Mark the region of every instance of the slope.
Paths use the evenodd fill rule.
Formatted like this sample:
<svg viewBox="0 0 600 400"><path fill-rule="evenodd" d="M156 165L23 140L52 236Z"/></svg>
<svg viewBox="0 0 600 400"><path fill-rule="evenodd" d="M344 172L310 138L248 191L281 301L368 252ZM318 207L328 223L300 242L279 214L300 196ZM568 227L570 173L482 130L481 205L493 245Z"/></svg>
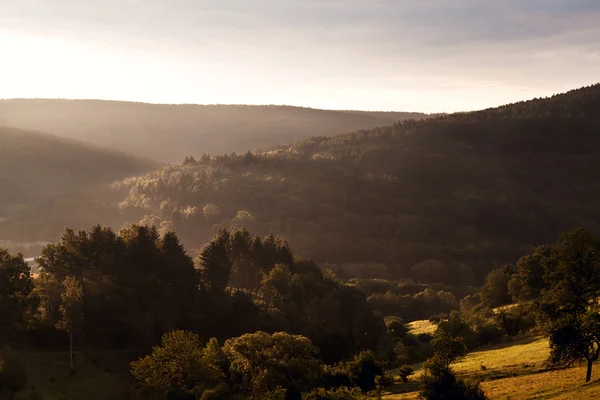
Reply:
<svg viewBox="0 0 600 400"><path fill-rule="evenodd" d="M199 247L214 231L214 226L244 226L264 232L271 230L284 235L301 254L334 265L339 273L362 276L381 274L381 265L393 276L459 284L476 283L492 268L515 259L535 245L547 242L564 230L580 226L600 232L600 181L596 178L600 167L600 84L545 99L538 99L479 112L455 114L421 121L408 121L391 126L332 137L316 137L263 153L240 156L204 157L196 163L168 167L122 183L124 206L154 216L154 220L175 228L190 246Z"/></svg>
<svg viewBox="0 0 600 400"><path fill-rule="evenodd" d="M597 397L599 390L600 380L596 379L589 383L584 383L585 367L577 365L571 368L560 370L553 369L544 364L549 354L548 342L547 338L525 338L512 343L505 343L490 349L485 349L468 354L464 360L452 366L459 377L476 377L482 380L482 387L487 396L491 399L585 399ZM383 398L387 400L406 400L418 398L420 370L407 383L394 385Z"/></svg>
<svg viewBox="0 0 600 400"><path fill-rule="evenodd" d="M280 106L206 105L163 105L125 102L85 100L22 100L0 100L0 124L27 129L49 131L61 136L85 141L162 161L179 162L193 149L198 153L225 153L245 151L259 147L293 142L312 135L329 135L349 132L359 129L386 125L409 118L423 118L425 114L415 113L392 113L318 110L306 108Z"/></svg>
<svg viewBox="0 0 600 400"><path fill-rule="evenodd" d="M156 163L139 159L119 152L101 149L82 143L57 137L49 134L0 126L0 240L23 240L24 231L36 231L43 237L40 233L50 228L48 224L48 218L55 218L57 226L54 231L61 231L65 224L73 221L72 217L79 211L94 219L92 208L86 208L88 200L98 201L98 195L104 196L110 193L108 189L111 182L131 175L142 173L157 167ZM58 213L59 205L62 210Z"/></svg>

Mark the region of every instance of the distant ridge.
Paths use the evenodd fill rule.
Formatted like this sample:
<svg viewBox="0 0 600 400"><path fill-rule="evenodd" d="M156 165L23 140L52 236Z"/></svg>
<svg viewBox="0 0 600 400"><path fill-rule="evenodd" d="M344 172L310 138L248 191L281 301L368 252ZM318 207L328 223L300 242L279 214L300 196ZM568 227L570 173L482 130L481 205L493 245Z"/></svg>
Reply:
<svg viewBox="0 0 600 400"><path fill-rule="evenodd" d="M157 167L158 164L116 151L100 148L77 141L58 137L50 134L0 126L0 241L27 241L31 242L55 237L68 223L74 223L76 215L82 215L87 222L97 223L100 219L98 209L106 209L107 194L111 183L116 180L142 173ZM52 231L55 235L47 235L48 231Z"/></svg>
<svg viewBox="0 0 600 400"><path fill-rule="evenodd" d="M338 111L286 106L220 105L202 105L186 104L174 105L95 100L14 99L0 101L0 124L26 129L48 131L63 137L79 140L164 162L179 162L188 154L244 152L251 149L294 142L309 136L333 135L390 124L401 120L426 118L426 113Z"/></svg>

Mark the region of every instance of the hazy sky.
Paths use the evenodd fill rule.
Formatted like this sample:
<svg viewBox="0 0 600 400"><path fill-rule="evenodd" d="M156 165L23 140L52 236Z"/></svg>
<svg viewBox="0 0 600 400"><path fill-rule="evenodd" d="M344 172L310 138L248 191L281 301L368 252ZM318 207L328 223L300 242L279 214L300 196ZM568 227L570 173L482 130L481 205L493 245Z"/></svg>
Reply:
<svg viewBox="0 0 600 400"><path fill-rule="evenodd" d="M94 98L169 103L225 103L286 104L325 108L399 110L433 112L477 109L556 93L600 81L600 0L165 0L0 0L0 97Z"/></svg>

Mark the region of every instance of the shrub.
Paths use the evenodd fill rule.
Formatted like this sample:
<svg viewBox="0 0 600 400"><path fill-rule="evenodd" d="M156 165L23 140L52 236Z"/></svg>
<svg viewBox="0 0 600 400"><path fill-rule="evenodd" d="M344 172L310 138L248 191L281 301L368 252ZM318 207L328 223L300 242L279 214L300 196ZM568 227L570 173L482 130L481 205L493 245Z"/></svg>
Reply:
<svg viewBox="0 0 600 400"><path fill-rule="evenodd" d="M398 373L401 380L404 383L408 382L408 377L414 373L414 369L412 366L408 365L403 365L398 368Z"/></svg>
<svg viewBox="0 0 600 400"><path fill-rule="evenodd" d="M419 399L424 400L443 400L447 399L460 400L483 400L487 399L478 381L474 380L458 380L453 372L445 363L440 361L437 356L427 361L425 367L425 372L421 379L421 390L419 394Z"/></svg>
<svg viewBox="0 0 600 400"><path fill-rule="evenodd" d="M376 358L372 351L363 351L356 355L352 360L340 363L333 367L330 367L326 373L326 382L328 387L343 386L356 386L365 392L375 389L376 385L375 380L377 376L384 376L384 371L382 365Z"/></svg>

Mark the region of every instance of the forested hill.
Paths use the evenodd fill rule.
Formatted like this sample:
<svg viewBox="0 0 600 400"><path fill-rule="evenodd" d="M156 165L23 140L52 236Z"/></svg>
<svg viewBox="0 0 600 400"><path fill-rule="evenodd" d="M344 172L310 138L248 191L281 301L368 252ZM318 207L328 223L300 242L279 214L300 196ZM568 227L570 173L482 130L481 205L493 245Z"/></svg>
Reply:
<svg viewBox="0 0 600 400"><path fill-rule="evenodd" d="M193 149L199 153L218 154L243 151L271 145L289 143L311 136L338 134L385 125L409 118L424 118L426 114L414 113L388 112L331 111L281 106L205 105L164 105L124 102L86 100L0 100L0 124L27 129L46 131L65 137L76 139L165 162L178 162Z"/></svg>
<svg viewBox="0 0 600 400"><path fill-rule="evenodd" d="M107 188L111 182L131 175L143 173L156 168L157 164L114 151L101 149L82 143L57 137L49 134L22 130L0 126L0 240L13 240L25 229L39 233L47 229L47 217L55 217L61 228L70 221L69 217L76 213L73 204L85 211L85 206L78 203L83 195L89 194L100 187ZM56 207L50 206L56 202L63 203L64 214L56 214ZM17 216L27 214L26 220L19 220ZM36 213L31 213L31 207L40 207ZM89 208L84 212L91 213ZM106 188L101 192L106 194ZM59 222L60 217L65 220Z"/></svg>
<svg viewBox="0 0 600 400"><path fill-rule="evenodd" d="M339 272L354 275L376 275L389 274L422 280L464 283L479 279L493 267L515 259L533 246L550 240L560 232L576 227L584 227L600 233L600 87L596 85L565 94L477 112L456 114L422 121L408 121L390 126L327 138L321 137L305 140L291 146L275 148L268 152L235 156L205 157L122 182L121 187L126 198L121 205L148 215L146 220L176 230L191 247L199 247L212 235L216 226L244 226L264 232L271 230L284 235L301 255L336 264Z"/></svg>

